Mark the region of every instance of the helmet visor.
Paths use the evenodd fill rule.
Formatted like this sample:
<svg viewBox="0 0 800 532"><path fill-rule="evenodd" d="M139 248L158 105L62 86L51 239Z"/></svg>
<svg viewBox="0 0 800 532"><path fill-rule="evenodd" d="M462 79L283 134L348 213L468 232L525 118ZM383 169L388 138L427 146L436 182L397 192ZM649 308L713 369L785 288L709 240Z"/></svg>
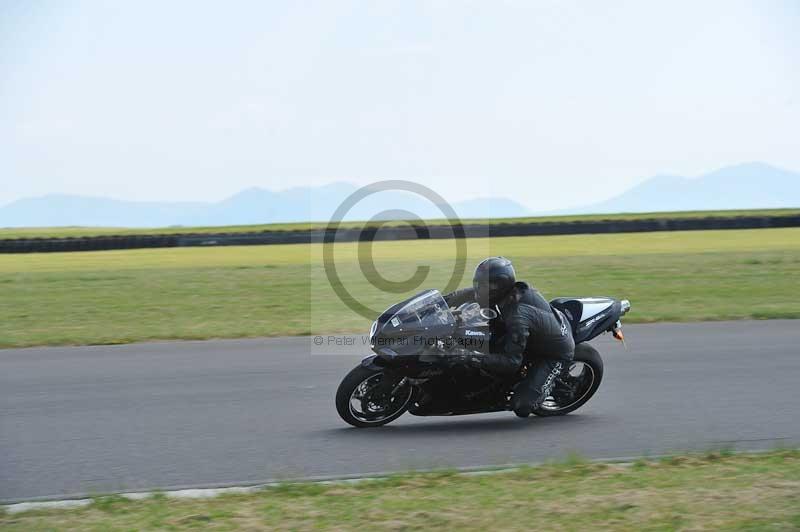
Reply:
<svg viewBox="0 0 800 532"><path fill-rule="evenodd" d="M478 281L474 281L473 286L476 295L476 299L482 308L489 308L499 303L500 299L505 295L505 290L506 284L499 280L490 279L487 283L487 281L480 282Z"/></svg>

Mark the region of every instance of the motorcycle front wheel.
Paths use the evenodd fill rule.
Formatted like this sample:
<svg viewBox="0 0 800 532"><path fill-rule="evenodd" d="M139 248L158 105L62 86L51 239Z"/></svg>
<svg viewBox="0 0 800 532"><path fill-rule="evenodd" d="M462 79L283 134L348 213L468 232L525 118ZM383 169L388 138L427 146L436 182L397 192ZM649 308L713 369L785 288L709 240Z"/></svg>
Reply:
<svg viewBox="0 0 800 532"><path fill-rule="evenodd" d="M373 427L385 425L401 416L408 409L414 394L414 388L408 384L404 384L400 381L389 383L383 382L386 377L383 369L372 369L359 365L349 372L338 387L335 400L337 412L344 421L353 426L360 428Z"/></svg>

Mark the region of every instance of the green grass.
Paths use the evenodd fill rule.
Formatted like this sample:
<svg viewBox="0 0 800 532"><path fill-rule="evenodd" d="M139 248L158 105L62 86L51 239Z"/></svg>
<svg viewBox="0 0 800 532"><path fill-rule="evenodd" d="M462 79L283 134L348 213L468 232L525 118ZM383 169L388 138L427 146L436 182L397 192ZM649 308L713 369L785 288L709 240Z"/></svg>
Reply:
<svg viewBox="0 0 800 532"><path fill-rule="evenodd" d="M321 268L322 245L279 245L271 246L152 249L96 252L0 255L0 347L121 343L157 339L193 339L293 335L367 331L369 321L349 311L333 293ZM534 283L548 297L567 295L608 295L632 300L633 308L626 322L679 321L760 318L800 318L797 290L800 270L800 228L780 229L673 232L468 239L467 270L460 286L469 285L472 267L482 258L493 253L513 258L520 277ZM376 242L372 250L378 272L393 280L407 279L418 265L431 265L431 273L422 287L444 287L452 270L456 240ZM406 295L381 292L366 283L356 260L358 243L336 244L337 265L343 283L366 304L379 311Z"/></svg>
<svg viewBox="0 0 800 532"><path fill-rule="evenodd" d="M464 476L448 472L404 475L357 484L309 484L287 485L246 495L229 495L207 500L178 500L161 496L134 502L120 497L99 498L83 509L36 511L0 516L0 527L10 531L63 530L182 530L196 528L219 530L412 530L423 529L462 530L713 530L797 530L800 526L800 452L787 450L755 455L731 455L720 453L679 457L669 461L640 461L632 466L590 463L577 460L485 476Z"/></svg>
<svg viewBox="0 0 800 532"><path fill-rule="evenodd" d="M314 222L262 224L256 225L188 227L178 226L155 228L76 227L8 228L0 228L0 239L23 238L83 237L90 236L173 234L230 232L230 233L303 230L324 228L328 222ZM463 219L462 224L495 224L560 222L581 221L652 219L675 218L700 218L721 216L730 217L753 216L786 216L800 214L800 209L764 209L758 210L692 211L643 213L598 214L482 219ZM342 227L363 227L366 222L343 222ZM387 226L405 225L404 221L393 221L380 224ZM426 220L427 224L444 224L446 220Z"/></svg>

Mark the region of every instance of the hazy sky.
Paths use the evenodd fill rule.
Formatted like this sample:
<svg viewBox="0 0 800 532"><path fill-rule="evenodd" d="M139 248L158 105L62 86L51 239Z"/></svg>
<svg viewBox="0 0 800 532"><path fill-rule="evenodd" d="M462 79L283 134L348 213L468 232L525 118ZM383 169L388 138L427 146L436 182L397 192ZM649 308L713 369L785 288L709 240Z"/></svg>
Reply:
<svg viewBox="0 0 800 532"><path fill-rule="evenodd" d="M317 2L59 1L0 0L0 205L24 196L58 192L153 200L217 200L252 185L275 189L341 180L362 184L383 178L412 179L429 185L451 200L490 195L515 197L535 211L584 204L613 195L643 178L659 173L694 175L739 162L758 160L800 170L800 1L632 1L355 2L331 0Z"/></svg>

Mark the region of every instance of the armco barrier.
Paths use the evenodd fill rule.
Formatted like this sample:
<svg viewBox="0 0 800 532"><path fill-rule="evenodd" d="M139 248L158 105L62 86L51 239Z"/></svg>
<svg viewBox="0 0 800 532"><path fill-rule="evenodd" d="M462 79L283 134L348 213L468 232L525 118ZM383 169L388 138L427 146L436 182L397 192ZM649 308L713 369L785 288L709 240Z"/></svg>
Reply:
<svg viewBox="0 0 800 532"><path fill-rule="evenodd" d="M260 245L310 243L322 242L333 236L324 229L291 231L269 231L246 233L136 235L102 236L74 238L56 238L0 239L0 253L62 252L71 251L93 251L123 249L241 245ZM800 227L800 215L776 216L707 217L703 218L668 218L625 220L513 223L501 223L489 225L472 224L463 226L466 237L490 237L670 231ZM376 228L341 228L336 235L336 242L372 240L391 240L446 239L453 238L453 231L449 225L432 225L425 227L407 226Z"/></svg>

